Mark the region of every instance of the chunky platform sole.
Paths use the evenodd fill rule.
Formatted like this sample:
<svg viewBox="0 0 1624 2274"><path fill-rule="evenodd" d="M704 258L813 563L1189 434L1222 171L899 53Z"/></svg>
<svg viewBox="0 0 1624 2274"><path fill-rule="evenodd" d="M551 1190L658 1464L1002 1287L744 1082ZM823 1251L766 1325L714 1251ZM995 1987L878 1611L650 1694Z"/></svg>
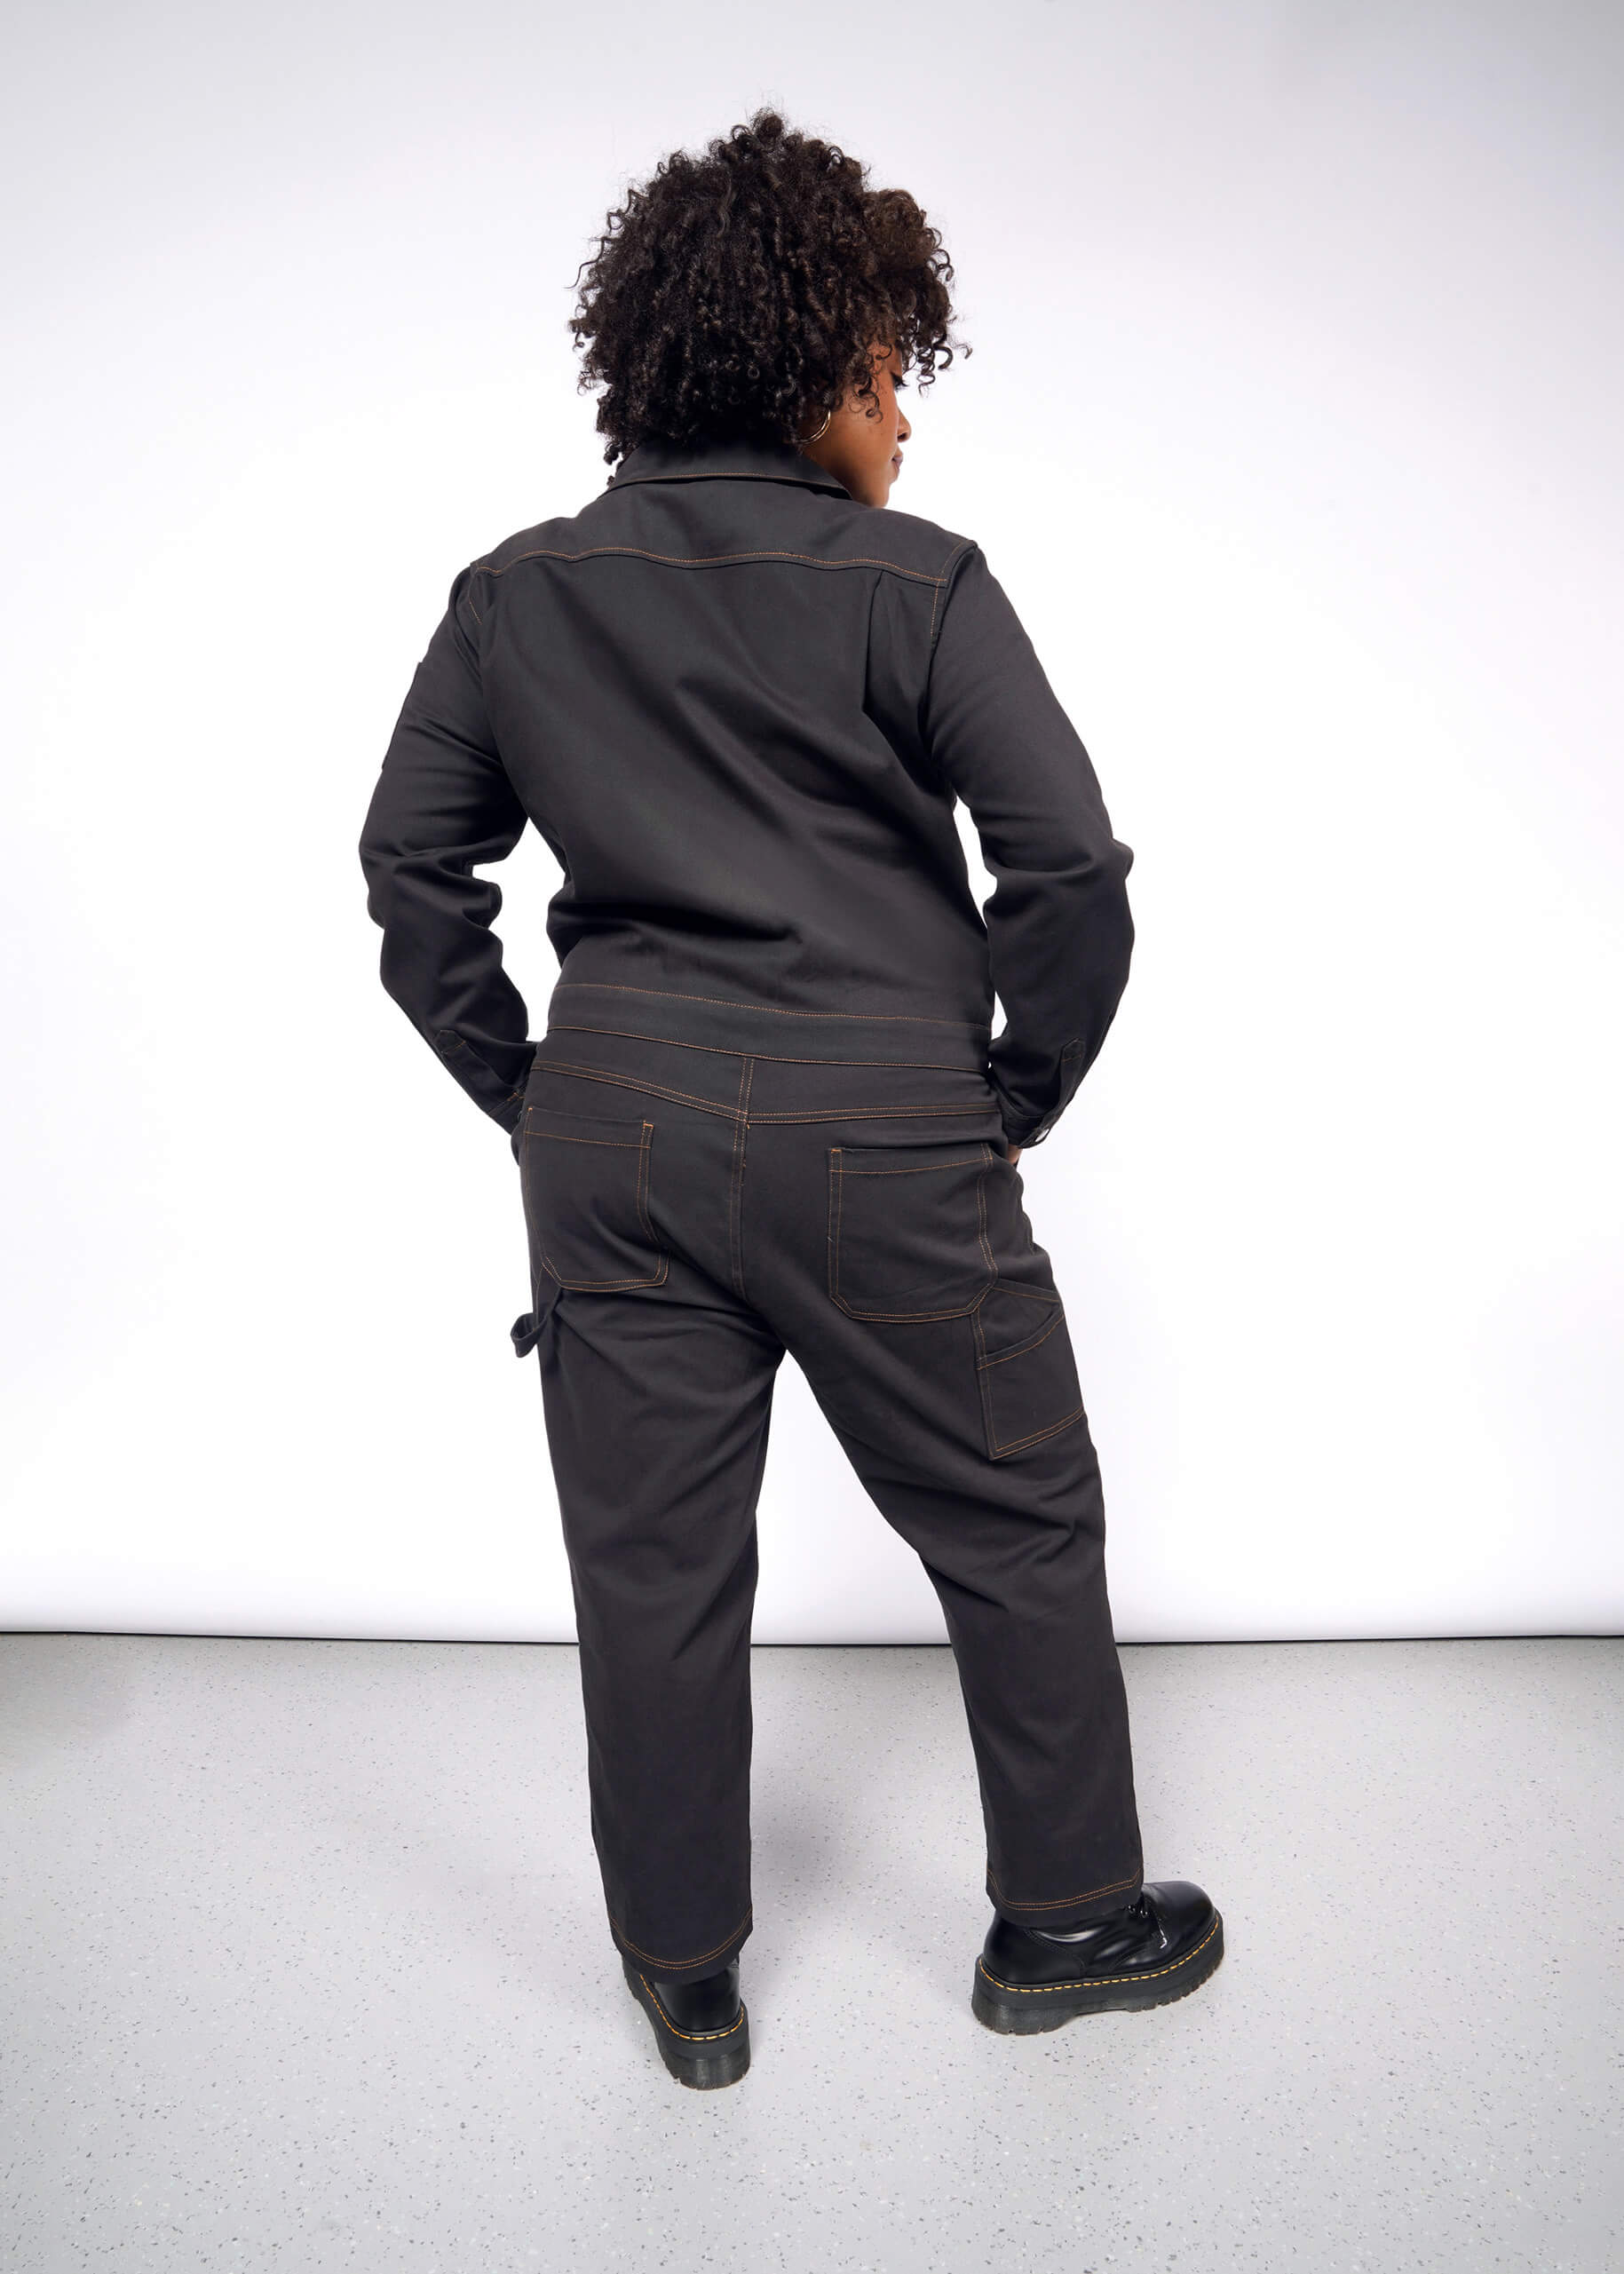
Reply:
<svg viewBox="0 0 1624 2274"><path fill-rule="evenodd" d="M652 1985L622 1953L622 1969L630 1990L651 2019L660 2053L669 2072L684 2085L699 2089L710 2089L734 2084L746 2074L750 2062L748 2010L741 2001L737 2020L725 2030L696 2033L681 2032L669 2020Z"/></svg>
<svg viewBox="0 0 1624 2274"><path fill-rule="evenodd" d="M1028 2034L1050 2031L1080 2016L1105 2011L1148 2009L1176 2001L1199 1987L1215 1970L1224 1953L1222 1915L1215 1912L1211 1923L1197 1943L1181 1957L1160 1967L1054 1985L1024 1985L1001 1981L978 1959L971 1996L972 2012L986 2027L1001 2033Z"/></svg>

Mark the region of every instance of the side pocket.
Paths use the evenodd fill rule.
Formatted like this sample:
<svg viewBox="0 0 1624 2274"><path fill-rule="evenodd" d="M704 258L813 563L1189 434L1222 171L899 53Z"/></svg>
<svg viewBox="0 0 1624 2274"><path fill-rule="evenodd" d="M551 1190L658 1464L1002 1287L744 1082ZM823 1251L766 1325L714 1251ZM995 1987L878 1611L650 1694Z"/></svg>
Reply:
<svg viewBox="0 0 1624 2274"><path fill-rule="evenodd" d="M1062 1301L1015 1291L1000 1284L977 1306L974 1319L978 1374L988 1456L1002 1459L1055 1434L1084 1417L1083 1400Z"/></svg>

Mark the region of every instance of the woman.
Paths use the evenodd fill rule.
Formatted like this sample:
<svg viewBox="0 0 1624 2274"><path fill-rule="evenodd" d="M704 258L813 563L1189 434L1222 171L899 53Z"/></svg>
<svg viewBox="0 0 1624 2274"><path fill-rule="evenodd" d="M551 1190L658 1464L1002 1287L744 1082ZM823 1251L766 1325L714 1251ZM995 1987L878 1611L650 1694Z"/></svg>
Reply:
<svg viewBox="0 0 1624 2274"><path fill-rule="evenodd" d="M749 2063L739 1953L749 1932L749 1622L757 1573L756 1512L776 1367L789 1349L880 1511L919 1552L944 1608L978 1769L994 1918L973 1976L972 2010L994 2030L1028 2033L1090 2011L1164 2003L1204 1980L1222 1953L1222 1921L1199 1887L1144 1881L1126 1706L1106 1592L1102 1496L1060 1295L1024 1211L1018 1154L1051 1131L1105 1036L1129 969L1129 848L1113 838L1091 765L975 540L886 507L911 432L898 391L951 361L950 260L910 195L870 188L858 162L763 111L696 156L673 154L608 221L572 317L614 474L585 509L519 532L457 574L385 754L360 847L386 987L475 1101L513 1137L527 1219L534 1306L511 1330L520 1355L535 1349L577 1614L594 1836L613 1940L671 2073L701 2088L735 2081ZM532 821L565 872L546 923L562 966L538 1042L490 928L501 894L472 869L507 855ZM997 888L978 911L953 817L965 800Z"/></svg>

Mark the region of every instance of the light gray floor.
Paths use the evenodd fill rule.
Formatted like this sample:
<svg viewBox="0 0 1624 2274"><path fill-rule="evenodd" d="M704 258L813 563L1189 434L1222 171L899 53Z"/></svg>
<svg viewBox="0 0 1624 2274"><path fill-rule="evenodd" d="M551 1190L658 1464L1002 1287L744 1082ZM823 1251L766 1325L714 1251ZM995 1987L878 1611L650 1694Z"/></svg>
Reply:
<svg viewBox="0 0 1624 2274"><path fill-rule="evenodd" d="M0 1637L4 2002L4 2264L21 2274L83 2268L489 2274L531 2268L796 2270L796 2274L1300 2270L1534 2269L1588 2274L1620 2268L1620 1763L1624 1644L1596 1640L1224 1645L1125 1650L1149 1874L1200 1879L1225 1912L1229 1953L1208 1986L1160 2013L1093 2017L1027 2040L994 2037L969 2014L970 1969L987 1920L975 1779L951 1659L944 1649L757 1651L756 1930L743 1954L756 2064L738 2088L701 2096L668 2079L607 1938L588 1830L575 1652L566 1647L30 1636Z"/></svg>

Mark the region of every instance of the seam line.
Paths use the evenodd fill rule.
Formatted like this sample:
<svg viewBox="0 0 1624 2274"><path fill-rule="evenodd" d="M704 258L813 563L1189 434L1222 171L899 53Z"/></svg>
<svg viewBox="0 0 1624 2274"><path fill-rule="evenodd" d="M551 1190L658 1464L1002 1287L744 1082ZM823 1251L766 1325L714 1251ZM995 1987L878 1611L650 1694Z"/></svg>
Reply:
<svg viewBox="0 0 1624 2274"><path fill-rule="evenodd" d="M596 557L630 557L683 568L702 568L765 560L792 561L824 569L871 567L940 589L942 574L907 567L877 557L824 557L780 549L760 548L713 556L672 556L631 545L591 546L573 551L562 548L539 547L531 549L496 567L487 558L473 566L495 578L526 562L545 557L572 563Z"/></svg>
<svg viewBox="0 0 1624 2274"><path fill-rule="evenodd" d="M657 1972L672 1972L702 1961L728 1948L752 1917L753 1905L727 1937L706 1952L680 1961L667 1961L647 1952L633 1943L617 1921L610 1914L611 1924L628 1949L641 1958Z"/></svg>
<svg viewBox="0 0 1624 2274"><path fill-rule="evenodd" d="M1116 1882L1103 1884L1067 1898L1026 1901L1005 1898L989 1865L986 1876L995 1901L1010 1908L1066 1908L1094 1897L1135 1885L1142 1875L1137 1871Z"/></svg>
<svg viewBox="0 0 1624 2274"><path fill-rule="evenodd" d="M627 983L556 980L553 992L579 988L599 991L630 992L671 1000L703 1002L791 1018L831 1018L882 1023L940 1024L990 1032L989 1022L950 1018L932 1014L884 1014L875 1012L813 1011L730 998L718 998L681 991L638 987Z"/></svg>
<svg viewBox="0 0 1624 2274"><path fill-rule="evenodd" d="M609 1034L629 1039L661 1042L673 1048L688 1049L716 1056L742 1057L747 1055L777 1063L815 1066L897 1066L962 1074L975 1074L986 1080L985 1068L961 1061L935 1061L885 1057L863 1058L798 1058L787 1051L772 1053L757 1047L748 1050L731 1043L701 1041L690 1036L664 1035L635 1029L606 1028L586 1022L551 1018L547 1034L579 1032Z"/></svg>

